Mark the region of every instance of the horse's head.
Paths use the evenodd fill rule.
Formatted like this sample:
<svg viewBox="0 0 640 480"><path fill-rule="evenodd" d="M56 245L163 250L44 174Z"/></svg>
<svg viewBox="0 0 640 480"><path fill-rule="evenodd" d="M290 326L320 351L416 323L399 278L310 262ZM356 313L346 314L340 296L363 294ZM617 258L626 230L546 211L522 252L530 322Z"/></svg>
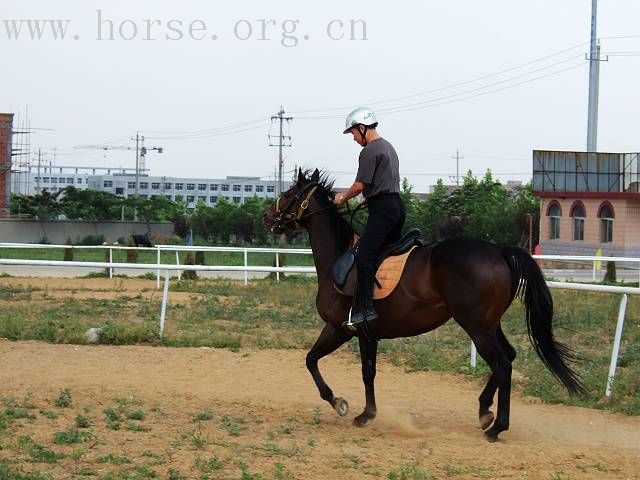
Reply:
<svg viewBox="0 0 640 480"><path fill-rule="evenodd" d="M333 207L331 185L327 183L325 176L320 174L318 168L309 176L300 169L295 184L275 200L273 205L268 208L264 215L263 221L265 226L273 233L280 234L286 231L297 231L305 228L305 219L313 213ZM318 194L322 194L326 199L326 204L322 205L318 204L311 209L309 207L318 201Z"/></svg>

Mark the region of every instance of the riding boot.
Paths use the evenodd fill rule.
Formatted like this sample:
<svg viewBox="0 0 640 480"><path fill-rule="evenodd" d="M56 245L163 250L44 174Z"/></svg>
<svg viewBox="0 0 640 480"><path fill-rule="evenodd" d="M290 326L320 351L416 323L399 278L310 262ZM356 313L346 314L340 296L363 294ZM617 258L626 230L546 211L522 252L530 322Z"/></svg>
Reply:
<svg viewBox="0 0 640 480"><path fill-rule="evenodd" d="M372 267L364 267L358 270L358 280L356 290L356 294L354 297L354 306L349 324L354 325L361 323L365 321L370 323L378 318L373 305L374 273Z"/></svg>

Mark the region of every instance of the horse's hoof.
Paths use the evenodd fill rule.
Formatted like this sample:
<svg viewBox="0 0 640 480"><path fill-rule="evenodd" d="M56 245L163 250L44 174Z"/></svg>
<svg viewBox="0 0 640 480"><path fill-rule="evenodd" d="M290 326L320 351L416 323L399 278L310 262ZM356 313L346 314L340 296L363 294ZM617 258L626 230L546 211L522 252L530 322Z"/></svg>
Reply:
<svg viewBox="0 0 640 480"><path fill-rule="evenodd" d="M342 398L335 398L334 402L333 407L338 414L340 416L344 416L348 414L349 408L347 401Z"/></svg>
<svg viewBox="0 0 640 480"><path fill-rule="evenodd" d="M368 423L375 418L375 415L372 415L364 413L354 418L353 423L355 426L360 427L364 427Z"/></svg>
<svg viewBox="0 0 640 480"><path fill-rule="evenodd" d="M495 418L493 412L489 411L489 412L484 414L480 416L480 423L482 430L485 430L489 428L492 424Z"/></svg>
<svg viewBox="0 0 640 480"><path fill-rule="evenodd" d="M493 434L489 434L485 432L485 437L489 443L494 443L498 441L498 436Z"/></svg>

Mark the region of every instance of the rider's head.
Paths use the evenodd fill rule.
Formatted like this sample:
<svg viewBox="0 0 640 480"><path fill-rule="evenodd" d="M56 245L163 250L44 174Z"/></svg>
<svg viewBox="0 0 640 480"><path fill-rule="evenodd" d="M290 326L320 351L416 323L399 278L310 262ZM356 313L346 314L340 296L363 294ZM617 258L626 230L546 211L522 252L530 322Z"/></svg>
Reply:
<svg viewBox="0 0 640 480"><path fill-rule="evenodd" d="M374 138L378 136L375 130L378 124L375 113L371 109L364 107L360 107L351 112L346 118L344 134L351 133L353 136L354 140L362 146L365 146Z"/></svg>

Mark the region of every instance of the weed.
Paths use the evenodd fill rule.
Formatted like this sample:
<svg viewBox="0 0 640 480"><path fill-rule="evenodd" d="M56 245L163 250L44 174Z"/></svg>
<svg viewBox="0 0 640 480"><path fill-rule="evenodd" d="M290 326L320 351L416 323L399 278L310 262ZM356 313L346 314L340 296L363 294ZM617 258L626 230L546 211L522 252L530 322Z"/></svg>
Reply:
<svg viewBox="0 0 640 480"><path fill-rule="evenodd" d="M127 421L126 426L127 430L138 432L146 432L150 430L148 427L145 427L140 424L133 421Z"/></svg>
<svg viewBox="0 0 640 480"><path fill-rule="evenodd" d="M315 407L317 408L314 408L313 415L311 420L311 424L314 425L319 425L321 422L321 412L319 407Z"/></svg>
<svg viewBox="0 0 640 480"><path fill-rule="evenodd" d="M68 387L59 392L57 399L53 402L57 407L64 408L68 408L72 406L72 396L71 391Z"/></svg>
<svg viewBox="0 0 640 480"><path fill-rule="evenodd" d="M53 443L58 444L74 444L83 443L90 440L94 438L94 436L91 432L79 431L77 428L73 427L65 431L59 432L54 433Z"/></svg>
<svg viewBox="0 0 640 480"><path fill-rule="evenodd" d="M437 480L437 477L430 475L426 470L421 468L417 466L403 466L398 470L394 470L388 473L387 480Z"/></svg>
<svg viewBox="0 0 640 480"><path fill-rule="evenodd" d="M75 419L75 424L77 428L89 428L92 424L90 420L86 417L82 415L77 415Z"/></svg>
<svg viewBox="0 0 640 480"><path fill-rule="evenodd" d="M236 417L225 415L220 419L220 426L225 430L232 436L239 436L241 432L245 429L245 420L241 417Z"/></svg>
<svg viewBox="0 0 640 480"><path fill-rule="evenodd" d="M200 412L195 413L193 416L193 420L194 422L201 421L208 421L212 419L213 418L212 413L210 409L207 409Z"/></svg>
<svg viewBox="0 0 640 480"><path fill-rule="evenodd" d="M168 474L168 480L187 480L185 479L187 478L180 474L180 472L174 469L169 469Z"/></svg>
<svg viewBox="0 0 640 480"><path fill-rule="evenodd" d="M195 464L200 471L204 473L210 473L214 471L219 470L223 468L223 464L218 457L214 456L207 460L203 460L201 457L196 457Z"/></svg>
<svg viewBox="0 0 640 480"><path fill-rule="evenodd" d="M141 410L134 410L136 411L127 412L126 417L131 420L144 420L145 416L145 412Z"/></svg>
<svg viewBox="0 0 640 480"><path fill-rule="evenodd" d="M252 474L250 473L247 465L243 462L240 463L241 473L241 480L262 480L263 477L257 474Z"/></svg>
<svg viewBox="0 0 640 480"><path fill-rule="evenodd" d="M32 420L36 418L36 416L25 410L20 408L11 407L7 407L4 411L4 416L8 418L13 420L22 419L28 419Z"/></svg>
<svg viewBox="0 0 640 480"><path fill-rule="evenodd" d="M116 465L130 464L132 462L125 456L120 456L112 454L107 454L97 458L97 463L106 463Z"/></svg>
<svg viewBox="0 0 640 480"><path fill-rule="evenodd" d="M30 436L22 436L18 438L18 443L21 448L26 451L33 461L39 463L55 463L60 459L64 458L64 454L58 454L33 441Z"/></svg>
<svg viewBox="0 0 640 480"><path fill-rule="evenodd" d="M40 414L49 419L56 419L58 418L58 414L55 412L50 410L42 409L44 410L40 410Z"/></svg>
<svg viewBox="0 0 640 480"><path fill-rule="evenodd" d="M287 471L285 465L281 463L276 463L275 466L274 479L277 480L290 480L294 478L292 473Z"/></svg>

